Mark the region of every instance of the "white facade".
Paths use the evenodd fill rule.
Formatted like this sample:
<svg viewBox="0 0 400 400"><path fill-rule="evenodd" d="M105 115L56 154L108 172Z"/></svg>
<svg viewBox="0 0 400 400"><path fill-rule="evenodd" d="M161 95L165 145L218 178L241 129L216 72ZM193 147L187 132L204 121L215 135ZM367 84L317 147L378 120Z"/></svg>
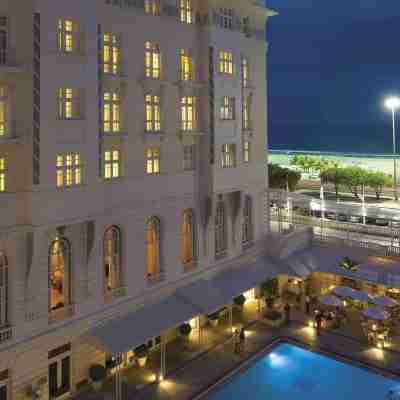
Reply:
<svg viewBox="0 0 400 400"><path fill-rule="evenodd" d="M265 23L271 12L251 0L193 0L183 17L175 0L161 0L159 15L146 14L142 0L25 0L23 6L14 0L2 0L0 6L0 271L0 374L0 385L6 383L8 399L24 398L29 395L29 385L43 384L42 399L48 399L49 365L70 356L70 393L87 377L87 367L95 361L104 362L104 353L82 340L88 330L102 321L130 312L141 305L172 292L178 287L214 273L244 252L252 251L265 234L268 224L264 217L266 126L266 58ZM104 74L105 34L115 35L118 51L109 67L118 66L115 74ZM158 45L161 59L151 58L151 68L159 69L160 76L146 77L145 42ZM194 63L192 80L181 81L180 49L187 50ZM111 179L105 179L105 151L119 151L118 170L110 168ZM184 97L196 98L196 118L182 116L180 105ZM104 93L118 94L118 110L111 101L111 129L105 129L109 111L104 106ZM223 97L235 98L232 119L221 120ZM116 227L118 241L106 249L103 236L109 227ZM220 237L216 233L216 215L221 201L226 209ZM158 96L160 120L155 109L145 110L145 95ZM232 64L227 60L227 73L220 73L220 51L231 53ZM80 100L59 102L58 95L67 89ZM193 169L184 165L184 155L190 158L187 145L193 145ZM189 229L190 254L183 255L183 235ZM148 148L157 149L156 160L147 168ZM184 210L190 210L191 229L182 227ZM242 61L245 57L248 63L247 86L243 86ZM79 166L67 166L67 156L79 155ZM249 98L247 122L243 123L242 101ZM244 217L245 196L250 196L251 212ZM155 217L159 226L148 234L150 217ZM246 229L247 242L242 244L243 220L250 221ZM235 152L222 161L224 144ZM151 132L146 132L146 121L153 118ZM195 124L191 130L182 122L186 118ZM113 269L113 263L121 265L116 273ZM108 251L111 261L104 261ZM69 21L73 31L69 38Z"/></svg>

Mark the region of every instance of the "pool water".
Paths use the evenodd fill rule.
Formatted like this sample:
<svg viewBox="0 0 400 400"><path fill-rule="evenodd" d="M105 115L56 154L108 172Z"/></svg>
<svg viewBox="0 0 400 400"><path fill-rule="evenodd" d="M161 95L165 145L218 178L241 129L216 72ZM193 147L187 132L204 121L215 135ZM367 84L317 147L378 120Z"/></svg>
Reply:
<svg viewBox="0 0 400 400"><path fill-rule="evenodd" d="M314 400L350 400L354 399L367 400L385 400L390 389L400 388L400 382L388 379L363 369L308 351L296 346L284 343L277 346L269 353L244 372L236 376L210 396L210 400L295 400L299 399Z"/></svg>

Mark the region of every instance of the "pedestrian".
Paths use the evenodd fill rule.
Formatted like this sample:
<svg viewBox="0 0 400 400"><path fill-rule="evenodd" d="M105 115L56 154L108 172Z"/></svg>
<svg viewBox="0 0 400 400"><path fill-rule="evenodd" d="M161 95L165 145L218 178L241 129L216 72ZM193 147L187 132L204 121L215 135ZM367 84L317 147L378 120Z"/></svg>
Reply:
<svg viewBox="0 0 400 400"><path fill-rule="evenodd" d="M310 310L311 300L309 295L307 294L305 297L305 302L306 314L308 315L310 314Z"/></svg>
<svg viewBox="0 0 400 400"><path fill-rule="evenodd" d="M239 349L240 343L239 344L240 339L239 336L239 332L237 328L234 333L233 339L234 347L234 353L237 354L239 353Z"/></svg>
<svg viewBox="0 0 400 400"><path fill-rule="evenodd" d="M289 324L290 320L290 307L289 303L286 303L284 307L285 316L285 320L286 324Z"/></svg>
<svg viewBox="0 0 400 400"><path fill-rule="evenodd" d="M244 351L245 343L245 331L243 327L242 327L240 331L239 338L240 347L239 345L239 351L242 352Z"/></svg>
<svg viewBox="0 0 400 400"><path fill-rule="evenodd" d="M323 317L321 313L322 312L318 312L315 317L317 328L317 334L319 337L321 328L322 322L322 317Z"/></svg>
<svg viewBox="0 0 400 400"><path fill-rule="evenodd" d="M296 296L296 308L299 310L301 310L301 293L298 293Z"/></svg>

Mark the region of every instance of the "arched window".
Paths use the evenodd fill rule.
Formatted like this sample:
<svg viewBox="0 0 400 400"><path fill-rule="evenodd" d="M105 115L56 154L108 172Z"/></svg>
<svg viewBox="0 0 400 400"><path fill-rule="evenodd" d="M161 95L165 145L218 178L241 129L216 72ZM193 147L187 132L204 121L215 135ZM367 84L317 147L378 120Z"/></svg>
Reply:
<svg viewBox="0 0 400 400"><path fill-rule="evenodd" d="M253 233L252 212L252 200L250 196L245 196L243 210L243 215L242 236L242 244L246 244L252 241L253 237Z"/></svg>
<svg viewBox="0 0 400 400"><path fill-rule="evenodd" d="M71 300L70 292L71 288L70 281L71 274L70 263L70 252L71 254L70 244L66 238L58 238L50 244L49 255L49 303L50 311L61 308L70 304Z"/></svg>
<svg viewBox="0 0 400 400"><path fill-rule="evenodd" d="M215 220L215 252L216 256L220 256L224 255L227 249L226 218L226 212L224 202L220 201L217 206Z"/></svg>
<svg viewBox="0 0 400 400"><path fill-rule="evenodd" d="M147 223L146 242L147 264L147 278L150 279L158 277L161 271L160 268L160 220L156 217L151 217Z"/></svg>
<svg viewBox="0 0 400 400"><path fill-rule="evenodd" d="M121 287L121 233L119 228L115 226L110 226L112 227L107 228L104 235L103 246L104 279L104 284L106 292L107 291Z"/></svg>
<svg viewBox="0 0 400 400"><path fill-rule="evenodd" d="M195 232L194 215L192 210L185 210L183 213L183 217L181 229L182 241L182 263L185 265L189 265L194 261L195 257Z"/></svg>
<svg viewBox="0 0 400 400"><path fill-rule="evenodd" d="M0 326L7 325L8 323L8 261L6 255L2 252L0 252Z"/></svg>

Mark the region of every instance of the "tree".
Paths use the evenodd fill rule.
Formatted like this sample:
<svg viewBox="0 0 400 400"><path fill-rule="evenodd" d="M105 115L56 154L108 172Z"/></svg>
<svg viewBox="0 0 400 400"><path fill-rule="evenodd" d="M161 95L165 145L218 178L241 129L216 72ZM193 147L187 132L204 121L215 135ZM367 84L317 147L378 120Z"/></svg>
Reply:
<svg viewBox="0 0 400 400"><path fill-rule="evenodd" d="M375 191L376 196L377 200L379 200L382 193L384 187L386 186L390 186L392 183L392 178L388 175L383 173L383 172L378 171L376 172L367 172L366 175L366 184Z"/></svg>
<svg viewBox="0 0 400 400"><path fill-rule="evenodd" d="M367 182L367 171L357 166L350 166L342 169L343 175L343 182L347 187L351 193L355 196L355 198L359 199L359 193L363 185L365 186Z"/></svg>
<svg viewBox="0 0 400 400"><path fill-rule="evenodd" d="M345 176L343 172L343 169L341 168L336 164L335 166L331 166L321 171L320 177L321 179L321 183L328 184L332 184L334 187L336 196L336 200L338 199L339 189L342 184L345 183Z"/></svg>
<svg viewBox="0 0 400 400"><path fill-rule="evenodd" d="M295 188L301 177L300 173L287 168L283 168L276 164L269 164L268 167L269 182L269 186L272 188L285 189L288 181L289 190L293 191Z"/></svg>

